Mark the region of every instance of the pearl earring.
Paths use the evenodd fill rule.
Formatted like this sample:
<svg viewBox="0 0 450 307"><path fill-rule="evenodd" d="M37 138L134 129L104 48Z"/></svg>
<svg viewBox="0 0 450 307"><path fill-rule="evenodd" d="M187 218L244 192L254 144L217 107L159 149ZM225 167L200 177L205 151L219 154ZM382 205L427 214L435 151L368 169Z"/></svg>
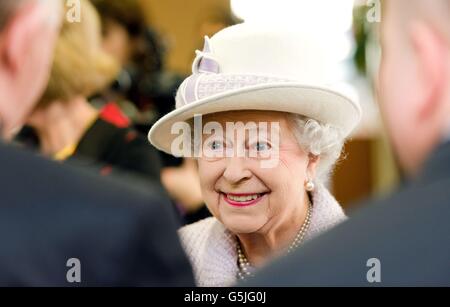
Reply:
<svg viewBox="0 0 450 307"><path fill-rule="evenodd" d="M315 185L313 181L309 179L308 179L305 184L305 187L306 191L310 192L314 191L315 187Z"/></svg>

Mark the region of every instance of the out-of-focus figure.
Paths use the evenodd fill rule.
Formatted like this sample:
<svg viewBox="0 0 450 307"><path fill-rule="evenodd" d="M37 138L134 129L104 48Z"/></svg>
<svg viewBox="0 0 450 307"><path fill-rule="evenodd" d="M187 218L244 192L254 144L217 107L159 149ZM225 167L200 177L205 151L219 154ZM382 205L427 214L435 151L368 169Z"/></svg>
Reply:
<svg viewBox="0 0 450 307"><path fill-rule="evenodd" d="M427 1L423 0L392 0L384 1L381 27L383 52L380 73L379 95L381 108L391 140L399 161L409 179L396 193L387 199L371 203L350 218L348 222L309 245L291 257L284 259L259 276L250 286L371 286L450 286L450 76L450 0Z"/></svg>
<svg viewBox="0 0 450 307"><path fill-rule="evenodd" d="M184 77L164 70L164 59L166 52L163 42L157 33L147 25L140 4L135 0L93 0L94 4L100 13L102 22L103 44L104 50L115 58L121 64L121 71L111 89L103 92L98 98L99 102L111 100L117 101L138 128L145 132L152 123L159 117L164 115L174 108L174 93Z"/></svg>
<svg viewBox="0 0 450 307"><path fill-rule="evenodd" d="M144 178L160 181L160 159L156 150L147 143L145 137L128 126L128 119L111 105L99 111L89 103L88 97L97 92L109 86L117 75L120 67L113 57L104 52L101 45L101 33L100 22L97 12L89 1L82 0L83 17L81 22L64 22L56 47L49 83L46 90L28 121L28 125L32 127L37 137L37 145L41 153L56 160L93 163L99 170L101 175L109 175L115 169L132 173Z"/></svg>
<svg viewBox="0 0 450 307"><path fill-rule="evenodd" d="M149 183L146 190L128 187L111 179L100 178L82 170L53 162L3 142L13 137L15 132L24 124L27 116L33 109L46 84L51 64L54 45L62 19L60 6L67 1L44 0L1 0L0 6L0 102L0 176L0 286L193 286L193 278L191 269L179 243L176 233L176 224L170 211L168 201L157 186ZM74 264L78 266L80 274L69 274Z"/></svg>
<svg viewBox="0 0 450 307"><path fill-rule="evenodd" d="M21 126L36 102L36 97L41 94L48 79L48 67L51 63L51 58L53 51L53 41L57 35L57 31L61 22L60 11L60 3L50 4L38 4L34 1L17 0L5 0L0 2L0 29L2 33L0 38L2 43L0 74L0 137L11 139ZM43 40L49 44L42 44ZM44 22L44 18L49 19Z"/></svg>

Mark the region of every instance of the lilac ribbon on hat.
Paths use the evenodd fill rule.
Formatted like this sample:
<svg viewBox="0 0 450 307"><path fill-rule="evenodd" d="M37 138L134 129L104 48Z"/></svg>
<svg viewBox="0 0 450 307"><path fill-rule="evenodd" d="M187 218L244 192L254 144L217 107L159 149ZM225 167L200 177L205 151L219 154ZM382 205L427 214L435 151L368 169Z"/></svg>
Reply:
<svg viewBox="0 0 450 307"><path fill-rule="evenodd" d="M214 58L212 50L209 43L209 40L206 36L203 51L196 51L197 56L193 64L193 74L184 81L178 92L176 100L176 107L179 108L208 97L229 91L233 91L247 87L270 83L288 82L292 82L292 80L268 76L262 76L250 74L221 74L220 64Z"/></svg>
<svg viewBox="0 0 450 307"><path fill-rule="evenodd" d="M205 37L205 41L203 51L197 51L197 57L193 69L193 74L186 81L186 85L184 90L185 104L191 103L197 100L196 96L197 84L199 77L203 74L214 73L216 74L220 72L220 67L217 61L207 55L211 53L211 49L208 37Z"/></svg>
<svg viewBox="0 0 450 307"><path fill-rule="evenodd" d="M211 50L208 37L205 37L205 41L203 51L198 53L201 57L199 60L198 65L198 72L203 73L219 73L220 71L220 67L218 63L213 59L207 56L207 55L212 53Z"/></svg>

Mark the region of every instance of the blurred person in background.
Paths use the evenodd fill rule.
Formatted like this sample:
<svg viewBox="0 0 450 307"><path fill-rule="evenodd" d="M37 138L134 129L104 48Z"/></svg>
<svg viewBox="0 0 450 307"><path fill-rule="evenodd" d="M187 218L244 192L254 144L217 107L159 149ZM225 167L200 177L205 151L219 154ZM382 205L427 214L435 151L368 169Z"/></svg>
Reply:
<svg viewBox="0 0 450 307"><path fill-rule="evenodd" d="M93 2L101 15L103 39L102 44L105 51L116 59L121 65L122 69L113 86L95 97L94 101L101 105L111 101L118 102L125 114L129 116L138 131L147 133L154 121L174 109L174 94L184 77L167 71L164 67L165 48L158 34L147 25L141 6L136 0L94 0ZM189 224L211 215L203 203L195 161L188 159L182 159L160 152L162 163L161 181L171 197L177 209L184 224Z"/></svg>
<svg viewBox="0 0 450 307"><path fill-rule="evenodd" d="M146 138L128 126L126 117L117 112L117 116L108 116L114 113L103 110L99 111L87 101L89 96L107 87L117 75L119 71L119 66L114 59L104 52L101 46L101 34L100 21L97 13L91 3L86 0L82 0L81 5L83 12L82 22L64 22L56 47L49 83L42 97L27 122L29 126L33 128L37 138L37 146L42 154L59 161L73 161L91 164L97 168L102 175L114 174L113 169L132 173L142 178L156 181L160 181L160 159L156 150L147 143Z"/></svg>
<svg viewBox="0 0 450 307"><path fill-rule="evenodd" d="M266 270L247 286L450 286L450 76L450 0L427 1L423 0L384 0L381 28L383 52L378 93L382 112L392 143L402 167L409 179L396 193L386 199L372 202L341 225L288 258L284 259Z"/></svg>
<svg viewBox="0 0 450 307"><path fill-rule="evenodd" d="M245 279L279 255L302 248L302 244L347 219L342 208L325 186L329 175L341 154L344 142L361 118L361 110L359 104L324 84L319 77L323 71L320 56L321 48L316 39L299 33L244 23L224 29L205 41L204 50L196 52L192 75L184 81L178 91L176 101L177 109L159 120L150 130L149 139L155 147L177 156L177 134L173 132L181 123L195 128L194 116L203 115L199 129L187 134L188 140L193 135L203 135L202 139L192 140L202 148L197 160L203 198L213 216L182 228L180 237L193 266L198 286L226 286L235 282L237 278ZM229 124L245 127L271 125L271 133L261 129L256 133L238 128L228 131ZM269 155L274 165L265 167ZM274 130L274 124L279 124L279 130ZM235 134L243 137L236 140Z"/></svg>
<svg viewBox="0 0 450 307"><path fill-rule="evenodd" d="M99 98L105 101L112 100L119 102L125 111L130 117L135 125L144 132L147 132L149 127L155 119L171 111L174 105L173 95L183 78L164 69L164 60L166 52L164 45L159 36L146 22L141 6L137 0L94 0L93 2L101 16L103 39L102 44L105 51L116 59L121 66L121 71L111 89L107 91L102 92ZM136 109L133 111L130 105L124 102L132 103Z"/></svg>
<svg viewBox="0 0 450 307"><path fill-rule="evenodd" d="M43 0L1 0L0 5L0 99L0 168L0 242L0 286L84 286L190 286L194 284L191 269L181 247L175 230L176 224L168 205L168 201L157 186L149 184L146 191L136 188L132 189L116 181L99 178L86 171L58 164L3 142L13 138L34 107L47 82L52 61L53 49L62 20L61 7L65 1ZM67 272L72 268L65 265L74 257L81 262L79 282L70 283Z"/></svg>

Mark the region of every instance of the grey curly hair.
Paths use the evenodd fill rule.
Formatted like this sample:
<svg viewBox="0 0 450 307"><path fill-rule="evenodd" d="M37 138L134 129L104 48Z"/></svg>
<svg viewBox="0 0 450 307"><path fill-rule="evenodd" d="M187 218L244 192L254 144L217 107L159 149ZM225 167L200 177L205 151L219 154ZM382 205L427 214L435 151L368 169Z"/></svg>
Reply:
<svg viewBox="0 0 450 307"><path fill-rule="evenodd" d="M341 155L344 146L345 140L342 133L339 129L328 124L322 124L315 120L299 115L293 114L289 114L289 120L296 138L299 145L304 151L320 158L317 168L317 175L316 181L322 182L326 182L329 178L334 165Z"/></svg>

